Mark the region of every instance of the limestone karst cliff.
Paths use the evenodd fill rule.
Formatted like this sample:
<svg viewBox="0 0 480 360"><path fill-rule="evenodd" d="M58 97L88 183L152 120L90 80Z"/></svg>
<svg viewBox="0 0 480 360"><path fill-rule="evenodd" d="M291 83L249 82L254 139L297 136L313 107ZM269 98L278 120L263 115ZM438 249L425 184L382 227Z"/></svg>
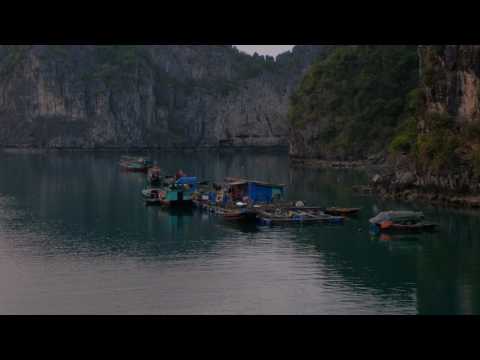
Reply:
<svg viewBox="0 0 480 360"><path fill-rule="evenodd" d="M474 45L447 45L443 46L419 46L421 82L420 86L424 93L424 100L421 110L419 108L416 144L416 163L417 185L431 187L458 192L467 192L471 193L480 191L479 181L480 177L480 46Z"/></svg>
<svg viewBox="0 0 480 360"><path fill-rule="evenodd" d="M468 45L447 45L443 46L419 46L418 51L420 70L419 90L421 94L421 99L416 110L414 129L398 136L405 144L409 144L402 153L392 153L390 170L384 175L380 185L387 194L394 194L394 196L413 199L422 194L433 200L446 201L465 205L480 206L480 199L471 196L480 194L480 50L480 46Z"/></svg>
<svg viewBox="0 0 480 360"><path fill-rule="evenodd" d="M290 154L299 159L350 160L383 159L385 167L382 176L376 178L384 194L399 194L406 197L415 197L420 193L450 197L460 194L480 194L480 45L449 45L429 46L361 46L339 47L312 66L292 96L290 111L291 134L290 139Z"/></svg>
<svg viewBox="0 0 480 360"><path fill-rule="evenodd" d="M50 45L14 46L0 45L0 146L58 148L157 147L285 146L288 142L288 127L287 116L289 96L304 72L315 58L325 50L319 45L297 46L293 52L282 55L277 59L244 55L230 45L172 45L138 46Z"/></svg>

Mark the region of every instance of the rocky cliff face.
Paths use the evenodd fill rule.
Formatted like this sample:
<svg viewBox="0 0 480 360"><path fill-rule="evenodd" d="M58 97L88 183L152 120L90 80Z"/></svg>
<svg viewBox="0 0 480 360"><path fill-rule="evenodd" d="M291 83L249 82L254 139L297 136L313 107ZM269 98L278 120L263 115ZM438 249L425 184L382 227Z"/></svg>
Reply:
<svg viewBox="0 0 480 360"><path fill-rule="evenodd" d="M417 132L415 140L415 150L409 154L395 157L391 171L383 177L382 186L387 193L408 197L415 197L420 193L428 193L428 199L448 201L465 205L480 206L480 198L459 198L458 195L471 197L480 194L480 46L464 45L447 45L445 46L420 46L418 50L420 62L420 88L424 95L417 114Z"/></svg>
<svg viewBox="0 0 480 360"><path fill-rule="evenodd" d="M423 46L419 47L421 82L425 98L424 107L418 117L417 160L416 166L417 180L416 184L425 188L435 188L455 192L476 193L480 191L478 179L479 172L480 129L480 46L455 45L445 46Z"/></svg>
<svg viewBox="0 0 480 360"><path fill-rule="evenodd" d="M261 146L285 146L288 142L288 130L287 113L289 96L305 70L323 50L322 45L297 46L292 53L282 55L276 62L273 58L251 57L227 45L100 46L0 46L0 146L56 148L175 147Z"/></svg>
<svg viewBox="0 0 480 360"><path fill-rule="evenodd" d="M480 121L480 46L474 45L447 45L445 46L420 46L419 50L421 78L426 97L426 113L439 113L451 116L458 125ZM422 121L420 131L427 131L433 125Z"/></svg>

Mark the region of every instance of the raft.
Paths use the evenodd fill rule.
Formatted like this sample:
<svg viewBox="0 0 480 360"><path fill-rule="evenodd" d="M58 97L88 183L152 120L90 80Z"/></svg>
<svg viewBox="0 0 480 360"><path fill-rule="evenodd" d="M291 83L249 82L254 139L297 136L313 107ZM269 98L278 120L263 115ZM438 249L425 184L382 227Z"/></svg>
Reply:
<svg viewBox="0 0 480 360"><path fill-rule="evenodd" d="M294 211L290 210L286 213L279 208L273 212L261 210L262 209L257 210L257 214L260 224L269 226L280 225L310 224L317 224L321 223L326 224L344 224L344 217L340 216L334 216L328 215L318 209L303 209Z"/></svg>

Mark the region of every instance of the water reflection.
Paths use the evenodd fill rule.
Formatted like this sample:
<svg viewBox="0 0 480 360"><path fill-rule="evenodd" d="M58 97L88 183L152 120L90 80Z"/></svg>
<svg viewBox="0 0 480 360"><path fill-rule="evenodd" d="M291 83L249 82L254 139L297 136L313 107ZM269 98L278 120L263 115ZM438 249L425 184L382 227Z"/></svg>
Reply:
<svg viewBox="0 0 480 360"><path fill-rule="evenodd" d="M239 176L287 184L288 198L316 205L360 207L362 212L341 226L311 226L275 229L226 222L199 212L168 212L158 208L145 206L139 194L146 182L143 175L120 173L117 164L120 153L66 153L0 154L2 169L0 176L0 246L5 260L1 271L33 278L33 273L24 274L21 269L33 267L52 258L68 263L82 262L94 275L101 266L90 259L108 258L118 271L129 273L123 259L135 259L137 271L149 269L149 276L166 276L164 266L176 266L171 282L166 280L158 288L169 285L171 296L162 293L163 309L158 309L153 302L159 295L150 288L151 310L177 309L185 301L184 312L207 311L213 303L219 311L249 313L264 310L275 313L418 313L425 314L480 313L480 241L476 235L480 226L478 212L455 211L422 205L403 204L355 195L350 187L367 181L365 173L348 170L321 170L289 167L285 154L241 152L146 153L172 174L179 168L204 180L220 180L227 176ZM433 221L441 225L439 233L371 238L368 229L368 219L381 211L390 209L422 210ZM62 277L46 269L45 276L55 280L58 286L68 287L70 273L62 269ZM14 295L15 286L0 279L0 288ZM47 291L44 284L32 290ZM142 300L135 298L135 306L142 306ZM9 306L22 301L12 298ZM188 281L194 275L197 282Z"/></svg>

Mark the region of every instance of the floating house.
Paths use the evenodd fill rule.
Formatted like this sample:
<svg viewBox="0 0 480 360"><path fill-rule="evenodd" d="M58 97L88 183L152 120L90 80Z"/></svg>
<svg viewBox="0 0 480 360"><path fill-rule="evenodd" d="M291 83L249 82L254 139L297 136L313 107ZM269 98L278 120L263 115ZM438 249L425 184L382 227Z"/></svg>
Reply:
<svg viewBox="0 0 480 360"><path fill-rule="evenodd" d="M143 193L146 198L147 205L159 205L171 207L188 207L193 206L193 195L196 191L198 186L198 179L195 177L182 177L176 181L176 183L162 189L145 190Z"/></svg>
<svg viewBox="0 0 480 360"><path fill-rule="evenodd" d="M242 201L246 198L255 203L271 203L276 200L280 200L284 198L285 194L285 185L279 184L274 184L260 181L235 178L227 178L225 180L233 201Z"/></svg>

